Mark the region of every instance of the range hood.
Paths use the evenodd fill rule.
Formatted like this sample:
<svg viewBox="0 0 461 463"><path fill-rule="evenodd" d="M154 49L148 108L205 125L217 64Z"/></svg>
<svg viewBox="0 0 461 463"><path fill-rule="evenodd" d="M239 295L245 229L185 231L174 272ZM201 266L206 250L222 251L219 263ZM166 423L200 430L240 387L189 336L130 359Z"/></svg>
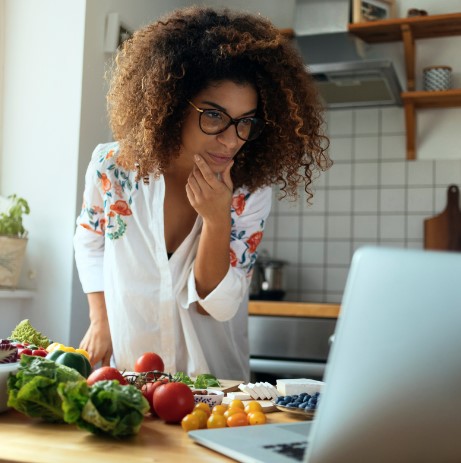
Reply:
<svg viewBox="0 0 461 463"><path fill-rule="evenodd" d="M311 35L301 35L295 37L295 43L304 59L307 69L317 82L319 90L325 104L329 109L340 108L367 107L402 105L400 95L402 89L392 61L389 57L369 59L363 57L366 46L362 41L346 32L333 32Z"/></svg>

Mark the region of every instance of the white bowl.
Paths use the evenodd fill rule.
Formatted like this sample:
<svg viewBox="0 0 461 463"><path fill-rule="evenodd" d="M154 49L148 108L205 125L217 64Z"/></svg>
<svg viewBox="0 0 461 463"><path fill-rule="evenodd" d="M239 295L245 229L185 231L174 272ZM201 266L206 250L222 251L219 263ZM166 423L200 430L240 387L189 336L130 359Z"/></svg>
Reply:
<svg viewBox="0 0 461 463"><path fill-rule="evenodd" d="M217 405L221 404L224 396L223 392L219 390L209 389L193 389L194 395L194 399L196 404L201 402L208 404L211 408ZM195 391L206 391L208 394L196 394Z"/></svg>
<svg viewBox="0 0 461 463"><path fill-rule="evenodd" d="M7 407L8 394L7 391L7 380L10 373L16 373L18 370L19 362L12 363L0 364L0 413L5 411L10 407Z"/></svg>

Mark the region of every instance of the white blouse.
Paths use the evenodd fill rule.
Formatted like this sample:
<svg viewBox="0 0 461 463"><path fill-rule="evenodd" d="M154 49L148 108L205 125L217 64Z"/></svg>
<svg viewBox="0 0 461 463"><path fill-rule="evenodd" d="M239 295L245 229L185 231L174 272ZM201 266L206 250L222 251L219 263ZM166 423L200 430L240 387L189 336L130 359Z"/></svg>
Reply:
<svg viewBox="0 0 461 463"><path fill-rule="evenodd" d="M248 291L258 246L271 205L271 189L267 187L250 194L245 188L234 191L231 209L232 228L230 240L231 265L226 276L206 298L201 299L196 291L193 267L203 222L199 215L190 233L169 260L164 237L164 216L163 211L165 188L163 176L150 175L148 183L134 181L136 172L123 170L115 161L119 151L118 142L97 145L86 173L83 207L77 223L74 241L76 262L84 293L104 291L113 347L113 363L117 368L132 371L137 358L145 352L152 351L158 353L165 362L165 371L173 373L181 371L193 376L203 373L210 373L220 378L249 380L248 313ZM198 314L195 305L197 301L211 316Z"/></svg>

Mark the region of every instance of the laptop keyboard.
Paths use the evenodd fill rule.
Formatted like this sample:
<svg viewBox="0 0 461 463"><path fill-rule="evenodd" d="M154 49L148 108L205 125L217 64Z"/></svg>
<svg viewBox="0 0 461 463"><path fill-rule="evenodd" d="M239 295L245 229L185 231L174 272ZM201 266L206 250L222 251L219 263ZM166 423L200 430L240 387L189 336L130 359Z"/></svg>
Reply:
<svg viewBox="0 0 461 463"><path fill-rule="evenodd" d="M304 456L307 446L307 441L306 440L302 441L288 444L281 444L267 445L262 447L266 449L285 456L294 460L299 461L304 461Z"/></svg>

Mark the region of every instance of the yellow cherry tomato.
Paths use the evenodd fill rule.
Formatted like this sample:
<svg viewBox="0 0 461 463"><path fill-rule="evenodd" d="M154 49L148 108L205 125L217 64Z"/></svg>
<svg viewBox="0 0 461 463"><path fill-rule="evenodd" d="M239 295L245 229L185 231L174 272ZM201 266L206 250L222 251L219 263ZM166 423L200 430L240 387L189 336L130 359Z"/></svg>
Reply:
<svg viewBox="0 0 461 463"><path fill-rule="evenodd" d="M216 413L212 413L208 419L207 422L207 427L208 429L217 428L223 428L227 426L227 421L225 417L221 414Z"/></svg>
<svg viewBox="0 0 461 463"><path fill-rule="evenodd" d="M199 429L200 421L199 423L199 419L196 415L190 414L188 414L182 419L181 424L182 428L186 431L189 431Z"/></svg>
<svg viewBox="0 0 461 463"><path fill-rule="evenodd" d="M233 399L229 404L229 408L240 408L242 410L244 409L244 405L242 401L238 399Z"/></svg>
<svg viewBox="0 0 461 463"><path fill-rule="evenodd" d="M195 409L190 413L193 415L194 415L198 418L199 422L199 429L203 429L207 427L208 414L204 411L201 409Z"/></svg>
<svg viewBox="0 0 461 463"><path fill-rule="evenodd" d="M260 403L256 401L251 401L247 403L246 402L244 409L244 410L247 414L251 412L258 411L263 411Z"/></svg>
<svg viewBox="0 0 461 463"><path fill-rule="evenodd" d="M88 360L90 359L89 354L86 350L82 349L75 349L75 352L85 356Z"/></svg>
<svg viewBox="0 0 461 463"><path fill-rule="evenodd" d="M226 419L235 414L240 413L244 413L244 410L240 408L233 408L229 407L224 413L223 415Z"/></svg>
<svg viewBox="0 0 461 463"><path fill-rule="evenodd" d="M200 402L194 406L194 410L199 409L204 411L209 417L211 413L211 411L210 406L206 403Z"/></svg>
<svg viewBox="0 0 461 463"><path fill-rule="evenodd" d="M232 427L242 426L246 426L249 424L247 415L242 411L241 412L233 414L227 418L227 426Z"/></svg>
<svg viewBox="0 0 461 463"><path fill-rule="evenodd" d="M259 411L253 411L255 412L250 412L248 415L248 421L250 425L256 425L265 424L267 420L266 416L263 412Z"/></svg>
<svg viewBox="0 0 461 463"><path fill-rule="evenodd" d="M227 409L227 406L223 404L218 404L220 405L215 405L212 410L212 414L216 414L223 415Z"/></svg>

